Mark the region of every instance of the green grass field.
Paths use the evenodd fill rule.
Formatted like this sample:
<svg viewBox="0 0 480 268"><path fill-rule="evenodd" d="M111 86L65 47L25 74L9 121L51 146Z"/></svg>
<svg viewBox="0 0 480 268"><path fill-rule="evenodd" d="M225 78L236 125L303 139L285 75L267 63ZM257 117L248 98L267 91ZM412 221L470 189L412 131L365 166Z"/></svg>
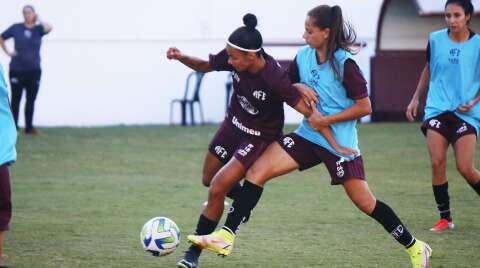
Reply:
<svg viewBox="0 0 480 268"><path fill-rule="evenodd" d="M7 261L14 267L173 267L188 245L185 236L193 231L208 190L201 185L201 169L204 155L216 126L194 128L166 127L130 127L79 129L45 129L40 137L20 136L17 148L19 154L18 161L11 169L14 204L14 216L6 242ZM249 223L243 226L236 242L234 253L225 259L206 252L202 255L200 267L411 267L408 255L375 221L359 212L348 199L341 186L330 186L328 173L323 165L304 172L296 172L272 181L267 187L262 198ZM378 198L391 205L415 236L430 243L433 249L433 267L479 267L480 229L479 197L464 181L456 171L451 151L448 160L448 172L453 213L457 227L454 231L432 235L428 230L438 218L431 188L428 155L425 142L416 124L368 124L359 126L360 140L370 187ZM171 255L159 258L152 257L143 252L139 240L139 231L144 222L155 216L167 216L174 220L183 232L181 246Z"/></svg>

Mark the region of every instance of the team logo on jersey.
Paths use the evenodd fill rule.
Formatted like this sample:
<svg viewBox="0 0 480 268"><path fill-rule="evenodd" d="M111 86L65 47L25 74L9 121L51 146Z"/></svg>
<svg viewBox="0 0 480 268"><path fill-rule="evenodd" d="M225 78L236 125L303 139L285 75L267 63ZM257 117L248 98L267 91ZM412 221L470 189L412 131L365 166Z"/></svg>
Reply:
<svg viewBox="0 0 480 268"><path fill-rule="evenodd" d="M254 147L254 145L250 144L249 144L243 149L241 149L237 152L243 157L245 157Z"/></svg>
<svg viewBox="0 0 480 268"><path fill-rule="evenodd" d="M467 127L466 123L463 123L461 127L457 129L456 133L459 134L466 132L468 129L468 125Z"/></svg>
<svg viewBox="0 0 480 268"><path fill-rule="evenodd" d="M17 84L18 82L18 78L14 77L13 76L10 80L11 83L13 84Z"/></svg>
<svg viewBox="0 0 480 268"><path fill-rule="evenodd" d="M267 95L264 91L260 90L257 90L253 92L253 95L256 99L264 101L266 100Z"/></svg>
<svg viewBox="0 0 480 268"><path fill-rule="evenodd" d="M454 48L449 51L450 56L449 61L449 62L453 64L458 64L459 62L459 58L461 51L461 50L457 48Z"/></svg>
<svg viewBox="0 0 480 268"><path fill-rule="evenodd" d="M285 145L288 148L292 148L295 144L294 140L290 137L285 137L283 140L284 147Z"/></svg>
<svg viewBox="0 0 480 268"><path fill-rule="evenodd" d="M242 131L248 134L256 136L261 136L261 131L250 128L244 126L234 115L232 119L232 124Z"/></svg>
<svg viewBox="0 0 480 268"><path fill-rule="evenodd" d="M234 71L232 71L232 77L237 83L240 82L240 78L238 74Z"/></svg>
<svg viewBox="0 0 480 268"><path fill-rule="evenodd" d="M344 169L342 165L342 162L343 164L345 162L345 158L341 157L339 161L336 162L337 174L336 172L337 177L342 178L345 174Z"/></svg>
<svg viewBox="0 0 480 268"><path fill-rule="evenodd" d="M216 154L223 159L225 159L227 157L228 153L224 147L220 146L216 146L214 150L215 150Z"/></svg>
<svg viewBox="0 0 480 268"><path fill-rule="evenodd" d="M439 129L441 124L441 122L440 121L436 119L433 119L429 121L429 125L433 128Z"/></svg>
<svg viewBox="0 0 480 268"><path fill-rule="evenodd" d="M33 33L29 30L25 30L24 32L24 36L29 39L30 37L31 39L32 34Z"/></svg>
<svg viewBox="0 0 480 268"><path fill-rule="evenodd" d="M246 111L252 115L257 115L259 112L259 110L250 103L246 97L239 95L237 95L237 99L242 108Z"/></svg>
<svg viewBox="0 0 480 268"><path fill-rule="evenodd" d="M393 236L397 239L402 236L404 232L404 228L403 225L399 225L391 232L392 236Z"/></svg>

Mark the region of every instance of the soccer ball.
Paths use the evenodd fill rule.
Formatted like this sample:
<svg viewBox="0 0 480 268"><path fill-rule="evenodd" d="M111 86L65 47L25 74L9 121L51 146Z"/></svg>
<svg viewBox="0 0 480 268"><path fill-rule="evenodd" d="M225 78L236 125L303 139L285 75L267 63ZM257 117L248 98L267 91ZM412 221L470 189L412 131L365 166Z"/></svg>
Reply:
<svg viewBox="0 0 480 268"><path fill-rule="evenodd" d="M154 256L163 256L167 255L171 253L176 249L179 244L180 240L180 231L178 227L175 222L165 217L155 217L146 222L143 227L140 234L141 243L145 251L150 253Z"/></svg>

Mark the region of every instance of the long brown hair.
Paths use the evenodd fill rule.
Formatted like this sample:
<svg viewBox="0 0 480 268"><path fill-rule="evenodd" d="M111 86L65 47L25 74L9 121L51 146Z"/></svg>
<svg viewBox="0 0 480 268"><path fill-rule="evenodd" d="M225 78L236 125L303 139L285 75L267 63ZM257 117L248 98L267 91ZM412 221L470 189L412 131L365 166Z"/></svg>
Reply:
<svg viewBox="0 0 480 268"><path fill-rule="evenodd" d="M327 42L327 51L326 58L329 62L338 80L340 73L338 63L335 59L334 54L337 49L343 49L354 54L358 51L354 51L353 47L355 43L357 35L352 25L344 20L341 8L337 5L332 7L325 5L320 5L310 10L307 15L314 20L315 26L323 30L323 29L330 28L330 33Z"/></svg>

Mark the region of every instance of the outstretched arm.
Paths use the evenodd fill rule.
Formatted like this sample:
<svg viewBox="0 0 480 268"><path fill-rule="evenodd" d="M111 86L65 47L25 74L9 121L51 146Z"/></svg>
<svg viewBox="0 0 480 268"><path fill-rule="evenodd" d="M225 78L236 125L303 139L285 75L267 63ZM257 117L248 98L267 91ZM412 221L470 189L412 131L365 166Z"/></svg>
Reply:
<svg viewBox="0 0 480 268"><path fill-rule="evenodd" d="M180 50L174 47L171 47L167 52L167 58L171 60L177 60L179 61L190 68L196 71L205 73L213 71L213 70L208 61L207 61L194 57L183 54Z"/></svg>

